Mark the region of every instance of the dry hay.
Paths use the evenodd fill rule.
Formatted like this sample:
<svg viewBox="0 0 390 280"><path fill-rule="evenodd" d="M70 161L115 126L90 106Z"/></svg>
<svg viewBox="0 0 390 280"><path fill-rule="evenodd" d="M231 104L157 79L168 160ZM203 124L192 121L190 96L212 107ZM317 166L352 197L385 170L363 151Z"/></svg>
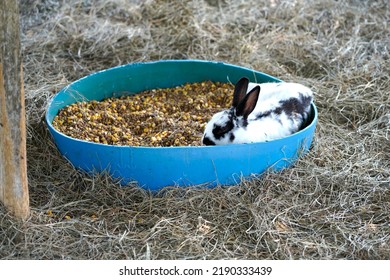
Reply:
<svg viewBox="0 0 390 280"><path fill-rule="evenodd" d="M213 1L209 0L175 1L152 0L70 1L32 0L22 2L22 37L28 124L28 174L31 204L31 217L24 223L17 222L1 207L0 258L5 259L309 259L390 259L390 99L390 66L389 62L390 30L390 11L387 0L377 1L283 0ZM253 68L289 81L301 82L313 88L319 113L319 121L312 150L292 167L279 173L268 173L235 186L206 189L199 186L185 188L169 187L154 195L136 186L121 188L103 173L92 178L74 170L59 154L52 142L42 119L49 98L62 87L78 78L101 69L131 62L173 58L178 59L192 58L224 61Z"/></svg>

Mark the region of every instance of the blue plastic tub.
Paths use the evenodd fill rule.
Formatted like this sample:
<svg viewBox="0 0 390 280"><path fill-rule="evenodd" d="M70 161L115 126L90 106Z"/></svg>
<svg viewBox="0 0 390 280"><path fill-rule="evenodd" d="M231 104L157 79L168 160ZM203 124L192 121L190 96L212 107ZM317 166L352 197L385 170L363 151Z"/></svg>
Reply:
<svg viewBox="0 0 390 280"><path fill-rule="evenodd" d="M181 60L179 61L162 61L130 64L113 68L95 73L72 83L64 88L54 96L49 105L46 115L46 119L49 129L60 152L66 158L77 168L90 173L107 171L115 178L120 180L122 184L137 182L142 187L152 190L157 190L163 187L173 185L184 186L206 184L213 186L217 184L225 185L238 183L243 177L247 177L253 174L259 174L270 168L277 170L290 166L297 158L309 150L315 130L317 119L317 111L313 102L310 124L302 130L288 137L268 142L219 146L147 147L119 146L99 144L76 139L67 136L53 128L52 121L61 108L73 103L84 100L101 100L112 96L116 93L127 92L135 93L155 88L164 88L177 86L189 82L198 82L207 80L236 83L241 77L246 76L253 82L281 82L278 79L260 72L237 66L218 62L191 60Z"/></svg>

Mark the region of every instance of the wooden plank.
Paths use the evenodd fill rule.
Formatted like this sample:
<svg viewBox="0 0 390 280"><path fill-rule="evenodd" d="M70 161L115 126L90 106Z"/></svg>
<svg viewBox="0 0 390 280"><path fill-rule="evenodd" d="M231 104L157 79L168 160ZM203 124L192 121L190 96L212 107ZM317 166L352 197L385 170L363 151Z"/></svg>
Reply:
<svg viewBox="0 0 390 280"><path fill-rule="evenodd" d="M8 209L17 217L25 220L29 214L29 203L27 173L26 138L25 112L24 93L19 26L19 0L6 1L0 1L0 41L1 45L0 54L0 200L4 205Z"/></svg>

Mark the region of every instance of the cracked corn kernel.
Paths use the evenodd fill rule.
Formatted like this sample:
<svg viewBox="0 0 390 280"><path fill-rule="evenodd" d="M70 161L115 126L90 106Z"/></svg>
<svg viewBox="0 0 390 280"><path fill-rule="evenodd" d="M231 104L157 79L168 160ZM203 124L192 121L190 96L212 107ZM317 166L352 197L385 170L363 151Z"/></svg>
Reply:
<svg viewBox="0 0 390 280"><path fill-rule="evenodd" d="M118 145L163 147L170 146L198 146L205 126L213 114L224 108L230 107L232 100L234 84L205 81L200 83L189 83L174 88L156 89L146 91L133 95L116 98L110 98L100 101L80 102L64 107L53 120L53 126L59 131L71 137L103 144Z"/></svg>

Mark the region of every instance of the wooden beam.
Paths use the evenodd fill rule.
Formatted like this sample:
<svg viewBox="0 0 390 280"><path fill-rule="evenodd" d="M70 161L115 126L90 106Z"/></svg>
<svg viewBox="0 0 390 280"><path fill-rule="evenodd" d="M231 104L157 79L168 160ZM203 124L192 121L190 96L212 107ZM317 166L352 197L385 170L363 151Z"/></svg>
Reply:
<svg viewBox="0 0 390 280"><path fill-rule="evenodd" d="M0 53L0 200L4 205L11 212L18 218L27 219L29 212L29 202L27 176L26 137L24 90L21 55L19 17L19 0L7 0L5 1L0 1L0 42L1 46Z"/></svg>

